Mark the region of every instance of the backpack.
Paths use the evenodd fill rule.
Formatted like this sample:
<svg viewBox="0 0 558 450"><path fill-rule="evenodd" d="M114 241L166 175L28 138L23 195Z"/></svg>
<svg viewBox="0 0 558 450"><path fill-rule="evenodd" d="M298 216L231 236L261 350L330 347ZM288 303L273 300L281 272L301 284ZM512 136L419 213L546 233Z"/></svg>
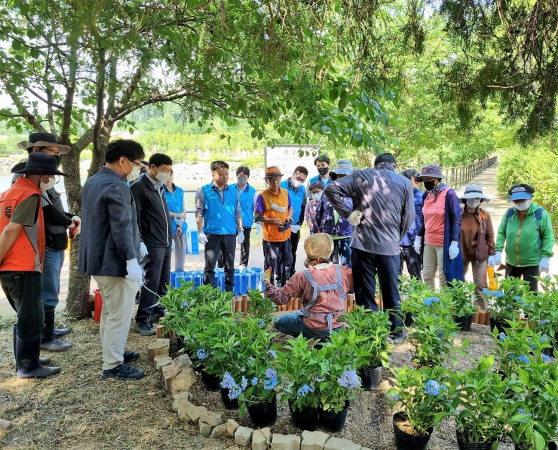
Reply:
<svg viewBox="0 0 558 450"><path fill-rule="evenodd" d="M542 215L544 211L544 208L539 206L534 212L535 217L536 221L537 231L539 231L541 219L542 219ZM515 214L514 209L513 207L512 207L508 209L506 216L506 222L510 218Z"/></svg>

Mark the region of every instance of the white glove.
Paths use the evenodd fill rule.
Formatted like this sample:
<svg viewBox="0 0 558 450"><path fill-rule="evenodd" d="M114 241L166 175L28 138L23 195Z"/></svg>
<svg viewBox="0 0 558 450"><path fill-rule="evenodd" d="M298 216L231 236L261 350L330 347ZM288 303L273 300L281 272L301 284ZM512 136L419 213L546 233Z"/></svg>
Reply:
<svg viewBox="0 0 558 450"><path fill-rule="evenodd" d="M458 243L455 241L451 243L449 249L449 259L452 260L456 258L459 254L459 252Z"/></svg>
<svg viewBox="0 0 558 450"><path fill-rule="evenodd" d="M238 244L243 244L245 238L243 230L239 230L238 234L237 239Z"/></svg>
<svg viewBox="0 0 558 450"><path fill-rule="evenodd" d="M262 227L261 223L258 222L256 225L256 233L257 235L260 234Z"/></svg>
<svg viewBox="0 0 558 450"><path fill-rule="evenodd" d="M175 242L176 241L172 240L171 247L171 254L174 253L175 247Z"/></svg>
<svg viewBox="0 0 558 450"><path fill-rule="evenodd" d="M545 257L541 258L539 266L539 271L542 272L549 272L549 259L548 257Z"/></svg>
<svg viewBox="0 0 558 450"><path fill-rule="evenodd" d="M140 242L140 260L147 256L148 255L148 251L147 248L143 242Z"/></svg>
<svg viewBox="0 0 558 450"><path fill-rule="evenodd" d="M494 256L494 266L502 264L501 263L501 258L502 252L497 250Z"/></svg>
<svg viewBox="0 0 558 450"><path fill-rule="evenodd" d="M135 258L130 260L126 261L127 269L127 275L124 277L138 283L138 286L141 286L143 274L142 270Z"/></svg>
<svg viewBox="0 0 558 450"><path fill-rule="evenodd" d="M198 242L201 244L206 244L208 241L207 237L203 231L198 233Z"/></svg>
<svg viewBox="0 0 558 450"><path fill-rule="evenodd" d="M495 267L497 263L496 260L496 254L488 257L488 263L487 261L488 266L493 267Z"/></svg>
<svg viewBox="0 0 558 450"><path fill-rule="evenodd" d="M348 221L354 226L358 226L361 222L361 221L363 214L361 211L357 210L356 210L352 212L348 218Z"/></svg>
<svg viewBox="0 0 558 450"><path fill-rule="evenodd" d="M74 216L70 219L74 222L75 228L74 235L80 234L81 228L81 220L79 216Z"/></svg>
<svg viewBox="0 0 558 450"><path fill-rule="evenodd" d="M301 226L299 225L292 225L291 229L292 233L298 233L299 229L300 231Z"/></svg>
<svg viewBox="0 0 558 450"><path fill-rule="evenodd" d="M413 246L417 254L420 254L421 250L421 248L422 240L420 236L416 236L414 241Z"/></svg>

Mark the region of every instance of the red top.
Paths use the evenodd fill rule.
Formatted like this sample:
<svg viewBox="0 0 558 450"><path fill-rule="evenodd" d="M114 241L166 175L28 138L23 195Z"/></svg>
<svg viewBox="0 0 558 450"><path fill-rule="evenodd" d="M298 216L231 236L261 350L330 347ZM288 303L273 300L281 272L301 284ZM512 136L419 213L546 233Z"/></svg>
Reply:
<svg viewBox="0 0 558 450"><path fill-rule="evenodd" d="M446 196L449 189L445 188L435 196L430 192L427 196L424 202L423 209L425 232L425 236L424 240L427 244L435 246L444 246L444 240L445 219L446 209Z"/></svg>

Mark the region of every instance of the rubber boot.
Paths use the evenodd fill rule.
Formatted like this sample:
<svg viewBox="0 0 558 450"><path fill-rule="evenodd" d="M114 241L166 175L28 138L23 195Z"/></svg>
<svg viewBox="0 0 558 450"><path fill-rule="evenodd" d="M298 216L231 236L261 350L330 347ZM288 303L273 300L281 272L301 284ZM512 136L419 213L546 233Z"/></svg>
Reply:
<svg viewBox="0 0 558 450"><path fill-rule="evenodd" d="M18 378L45 378L49 376L54 375L60 372L60 367L46 367L40 364L39 360L41 341L41 335L40 335L28 340L23 340L18 337L16 339L16 356L18 368Z"/></svg>
<svg viewBox="0 0 558 450"><path fill-rule="evenodd" d="M45 309L44 311L45 321L45 325L43 329L41 344L41 349L58 352L66 351L70 349L72 345L54 338L54 325L55 313L53 308L49 310Z"/></svg>
<svg viewBox="0 0 558 450"><path fill-rule="evenodd" d="M56 338L61 337L66 335L70 332L70 328L63 328L59 329L54 329L53 336Z"/></svg>
<svg viewBox="0 0 558 450"><path fill-rule="evenodd" d="M14 361L15 369L17 372L18 368L18 367L16 355L16 351L17 331L17 324L13 324L13 345ZM44 356L40 356L39 359L40 364L45 365L46 365L50 364L51 360L49 357Z"/></svg>

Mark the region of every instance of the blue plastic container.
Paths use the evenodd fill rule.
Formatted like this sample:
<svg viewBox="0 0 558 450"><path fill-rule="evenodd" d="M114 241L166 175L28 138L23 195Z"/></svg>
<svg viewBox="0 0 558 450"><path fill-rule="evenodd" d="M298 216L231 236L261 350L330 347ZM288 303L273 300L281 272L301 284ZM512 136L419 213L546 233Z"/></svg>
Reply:
<svg viewBox="0 0 558 450"><path fill-rule="evenodd" d="M239 269L235 269L234 282L234 291L235 295L242 295L240 294L241 280L241 274Z"/></svg>
<svg viewBox="0 0 558 450"><path fill-rule="evenodd" d="M248 294L249 282L249 275L251 272L245 269L240 272L240 294L242 295L246 295Z"/></svg>
<svg viewBox="0 0 558 450"><path fill-rule="evenodd" d="M202 285L204 276L203 271L195 271L193 275L193 277L194 287L196 288Z"/></svg>

